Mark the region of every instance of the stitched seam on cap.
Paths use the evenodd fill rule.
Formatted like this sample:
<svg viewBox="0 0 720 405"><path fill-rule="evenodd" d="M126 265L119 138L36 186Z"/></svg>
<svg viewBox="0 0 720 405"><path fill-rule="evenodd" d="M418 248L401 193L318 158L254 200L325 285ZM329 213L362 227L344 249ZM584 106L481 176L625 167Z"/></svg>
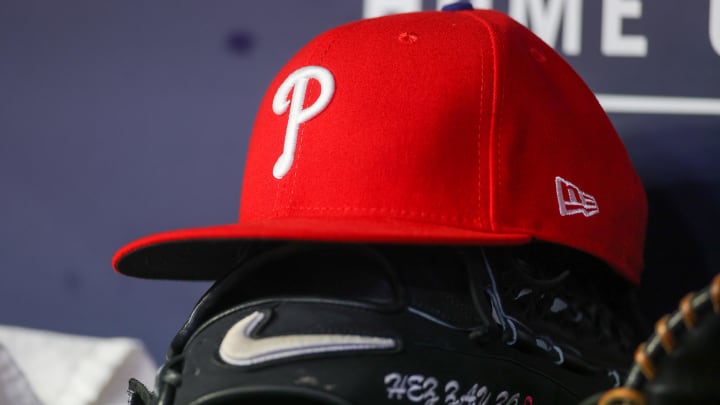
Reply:
<svg viewBox="0 0 720 405"><path fill-rule="evenodd" d="M276 182L275 183L275 197L273 201L272 210L272 214L271 216L277 217L279 213L279 203L280 195L282 187L282 182L278 181Z"/></svg>
<svg viewBox="0 0 720 405"><path fill-rule="evenodd" d="M485 61L485 55L482 56L480 73L481 75L480 102L479 109L480 113L478 114L479 118L478 122L476 126L478 132L476 139L476 171L477 183L475 200L477 203L477 212L478 218L481 211L482 187L482 178L480 170L480 165L483 160L481 155L482 147L482 141L481 137L482 129L481 130L482 122L482 113L484 110L485 78L485 71L484 67ZM490 220L490 224L492 227L492 223Z"/></svg>
<svg viewBox="0 0 720 405"><path fill-rule="evenodd" d="M498 88L498 58L495 35L489 24L484 19L480 18L474 13L468 14L483 25L487 31L491 46L493 57L493 93L490 118L490 136L488 142L489 151L487 155L488 161L488 181L487 185L488 193L488 208L487 213L489 225L491 230L496 230L495 213L495 186L499 186L502 182L500 175L495 173L500 171L494 165L495 150L499 149L500 139L500 134L497 135L496 146L492 142L497 133L496 128L496 112L498 108L497 96ZM479 167L481 160L481 152L480 144L482 135L480 129L478 132L478 179L481 179ZM481 208L481 202L480 185L478 182L478 208ZM482 86L484 89L484 70L483 68ZM499 152L497 154L499 161ZM484 94L483 90L480 94Z"/></svg>
<svg viewBox="0 0 720 405"><path fill-rule="evenodd" d="M304 136L304 133L306 125L304 125L299 129L298 136L297 147L295 152L293 173L292 178L292 182L290 186L290 194L288 198L287 203L284 208L287 210L293 209L294 193L297 181L297 174L300 168L300 165L302 161L302 152ZM335 33L335 36L328 44L317 59L319 65L322 65L326 56L330 49L338 40L340 36ZM319 54L319 50L317 49L309 59L309 61L315 60L315 55ZM310 84L308 81L308 87Z"/></svg>
<svg viewBox="0 0 720 405"><path fill-rule="evenodd" d="M452 221L455 225L476 224L479 222L474 216L468 217L453 215L447 215L423 211L408 210L383 207L358 207L347 206L343 207L291 207L294 209L307 211L354 212L368 214L382 213L395 215L399 218L414 218L437 219L445 221Z"/></svg>

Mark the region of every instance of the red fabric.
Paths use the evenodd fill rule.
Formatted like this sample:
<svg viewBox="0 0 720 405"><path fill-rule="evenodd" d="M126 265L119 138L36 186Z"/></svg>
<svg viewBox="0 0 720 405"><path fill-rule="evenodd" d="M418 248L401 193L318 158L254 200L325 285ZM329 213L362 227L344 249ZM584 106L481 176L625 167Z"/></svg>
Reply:
<svg viewBox="0 0 720 405"><path fill-rule="evenodd" d="M628 279L637 282L641 273L647 207L644 191L617 134L590 90L562 58L524 27L494 10L410 13L359 21L324 33L298 52L275 78L259 108L246 162L238 224L171 232L143 238L121 249L113 259L117 270L123 272L123 259L132 254L151 255L155 245L198 239L237 239L239 244L256 238L415 243L517 244L536 239L562 244L593 254L609 263ZM272 102L279 86L290 74L306 66L322 66L331 72L336 86L328 105L313 118L300 124L293 163L282 179L273 177L273 166L282 152L289 115L273 113ZM600 210L596 215L560 215L555 180L558 175L594 197ZM310 80L304 106L311 106L321 93L319 83ZM145 273L133 269L133 275L152 276L152 268ZM198 278L179 273L175 278ZM205 263L196 270L201 271L212 263Z"/></svg>

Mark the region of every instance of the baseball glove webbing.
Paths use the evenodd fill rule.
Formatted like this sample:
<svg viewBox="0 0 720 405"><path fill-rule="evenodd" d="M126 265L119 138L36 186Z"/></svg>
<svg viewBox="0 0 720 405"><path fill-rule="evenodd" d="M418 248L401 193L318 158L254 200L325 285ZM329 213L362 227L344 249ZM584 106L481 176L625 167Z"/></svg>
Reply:
<svg viewBox="0 0 720 405"><path fill-rule="evenodd" d="M689 387L678 390L679 380L676 384L661 382L662 388L654 390L650 387L657 382L660 373L672 371L673 365L668 364L675 357L681 357L686 354L677 352L693 348L687 346L696 346L700 338L711 345L704 348L711 350L704 353L711 357L704 362L712 362L718 358L717 341L713 337L717 337L720 323L720 274L717 274L709 285L696 293L688 293L680 302L677 310L660 318L655 325L655 331L646 342L640 344L635 351L634 362L623 386L607 391L597 401L597 405L636 405L676 403L697 403L699 396L701 401L720 400L720 392L717 387L720 370L716 364L711 368L703 369L702 360L691 366L693 370L679 370L679 372L688 372L699 379L700 389L693 393ZM706 384L707 377L716 379L713 385ZM691 344L687 341L691 339L695 339Z"/></svg>

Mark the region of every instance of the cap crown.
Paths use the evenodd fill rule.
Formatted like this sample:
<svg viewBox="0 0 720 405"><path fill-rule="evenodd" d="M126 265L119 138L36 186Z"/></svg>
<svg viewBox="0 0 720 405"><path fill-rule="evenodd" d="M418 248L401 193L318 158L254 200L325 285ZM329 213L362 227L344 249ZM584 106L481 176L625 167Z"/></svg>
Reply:
<svg viewBox="0 0 720 405"><path fill-rule="evenodd" d="M407 231L407 242L520 243L534 238L577 248L604 259L632 281L640 278L646 216L645 194L622 143L591 91L571 68L555 51L524 27L499 12L475 11L409 13L359 21L325 32L299 51L277 75L260 106L248 151L240 210L240 223L293 218L328 220L358 221L358 229L347 229L347 235L368 231L368 239L383 239L369 228L411 223L428 230L424 237ZM392 241L404 241L401 234ZM335 236L344 239L341 229Z"/></svg>

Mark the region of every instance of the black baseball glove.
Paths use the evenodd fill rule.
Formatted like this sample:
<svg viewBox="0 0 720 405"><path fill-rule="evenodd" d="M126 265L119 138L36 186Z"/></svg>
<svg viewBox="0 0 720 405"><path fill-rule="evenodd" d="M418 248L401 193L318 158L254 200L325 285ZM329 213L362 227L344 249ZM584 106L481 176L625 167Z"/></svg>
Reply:
<svg viewBox="0 0 720 405"><path fill-rule="evenodd" d="M270 403L342 405L373 404L475 405L486 404L574 404L591 394L618 386L631 362L637 323L628 310L625 283L593 259L567 249L544 244L510 248L388 246L290 243L259 246L256 253L214 285L201 299L173 341L166 362L159 371L154 393L134 379L130 383L130 404L255 404Z"/></svg>

